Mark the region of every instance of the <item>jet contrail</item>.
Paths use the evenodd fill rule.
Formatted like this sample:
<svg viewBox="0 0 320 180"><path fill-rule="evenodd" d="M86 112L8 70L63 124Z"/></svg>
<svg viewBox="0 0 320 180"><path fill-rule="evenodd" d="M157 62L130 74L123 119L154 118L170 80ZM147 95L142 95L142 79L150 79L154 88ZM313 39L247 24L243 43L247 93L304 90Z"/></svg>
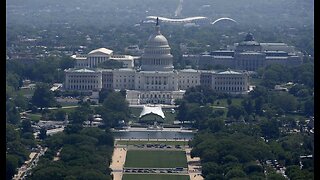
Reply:
<svg viewBox="0 0 320 180"><path fill-rule="evenodd" d="M182 6L183 0L180 0L177 8L175 12L175 17L180 16L182 10Z"/></svg>

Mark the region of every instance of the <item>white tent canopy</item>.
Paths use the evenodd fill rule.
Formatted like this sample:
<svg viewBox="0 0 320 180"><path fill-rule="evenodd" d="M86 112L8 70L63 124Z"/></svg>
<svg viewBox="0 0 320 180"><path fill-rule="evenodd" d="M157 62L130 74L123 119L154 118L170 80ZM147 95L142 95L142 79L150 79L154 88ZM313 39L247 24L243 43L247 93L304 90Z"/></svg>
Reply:
<svg viewBox="0 0 320 180"><path fill-rule="evenodd" d="M154 114L159 116L164 119L165 117L165 116L162 110L161 106L143 106L143 109L139 117L140 118L141 118L146 115L150 114Z"/></svg>

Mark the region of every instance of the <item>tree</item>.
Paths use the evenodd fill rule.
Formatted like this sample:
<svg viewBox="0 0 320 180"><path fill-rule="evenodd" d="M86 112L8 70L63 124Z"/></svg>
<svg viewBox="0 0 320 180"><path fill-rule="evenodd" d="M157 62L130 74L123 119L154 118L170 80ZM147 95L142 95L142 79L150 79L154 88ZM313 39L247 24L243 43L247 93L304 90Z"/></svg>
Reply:
<svg viewBox="0 0 320 180"><path fill-rule="evenodd" d="M31 132L32 132L32 130L31 123L29 119L24 119L26 120L23 120L21 124L22 126L22 133Z"/></svg>
<svg viewBox="0 0 320 180"><path fill-rule="evenodd" d="M269 120L263 120L261 123L260 127L265 138L266 136L267 140L269 138L278 138L280 134L279 125L279 124L276 119L271 119Z"/></svg>
<svg viewBox="0 0 320 180"><path fill-rule="evenodd" d="M206 163L202 163L202 173L205 177L210 174L221 174L222 170L221 172L221 169L217 163L212 162L208 162Z"/></svg>
<svg viewBox="0 0 320 180"><path fill-rule="evenodd" d="M300 170L299 166L295 165L291 165L293 166L288 166L286 170L286 175L291 179L313 179L313 177L312 173L307 172L309 171L304 170Z"/></svg>
<svg viewBox="0 0 320 180"><path fill-rule="evenodd" d="M16 90L20 89L18 88L22 86L22 80L20 76L14 73L7 73L6 76L6 84L13 87Z"/></svg>
<svg viewBox="0 0 320 180"><path fill-rule="evenodd" d="M67 125L65 129L64 130L67 134L71 134L80 132L83 128L82 125L83 124L70 124L72 125Z"/></svg>
<svg viewBox="0 0 320 180"><path fill-rule="evenodd" d="M79 180L104 180L109 179L111 178L102 173L98 171L91 169L86 171L85 171L80 174L79 175L77 178Z"/></svg>
<svg viewBox="0 0 320 180"><path fill-rule="evenodd" d="M241 102L241 104L244 108L248 115L252 114L254 111L253 103L251 99L249 98L245 99Z"/></svg>
<svg viewBox="0 0 320 180"><path fill-rule="evenodd" d="M310 116L314 115L314 99L312 98L313 99L309 99L306 101L305 102L303 108L304 106L304 110L305 114Z"/></svg>
<svg viewBox="0 0 320 180"><path fill-rule="evenodd" d="M39 83L41 84L37 84L36 87L34 94L31 101L34 105L41 108L53 106L56 102L54 98L54 95L47 84Z"/></svg>
<svg viewBox="0 0 320 180"><path fill-rule="evenodd" d="M15 130L15 126L12 125L7 123L6 126L6 143L14 141L18 141L20 137L18 132L19 131Z"/></svg>
<svg viewBox="0 0 320 180"><path fill-rule="evenodd" d="M88 120L90 115L94 113L94 112L89 103L90 102L84 102L80 104L81 105L77 107L74 112L71 113L70 118L72 121L72 123L80 124L84 123L83 122Z"/></svg>
<svg viewBox="0 0 320 180"><path fill-rule="evenodd" d="M229 107L232 103L232 100L229 96L229 98L227 98L227 103Z"/></svg>
<svg viewBox="0 0 320 180"><path fill-rule="evenodd" d="M6 180L11 180L15 173L16 173L16 169L18 168L18 159L17 157L13 155L8 155L7 153L6 158Z"/></svg>
<svg viewBox="0 0 320 180"><path fill-rule="evenodd" d="M263 98L261 97L257 97L259 98L255 99L255 107L254 105L255 112L256 114L261 115L263 114L262 108L263 104Z"/></svg>
<svg viewBox="0 0 320 180"><path fill-rule="evenodd" d="M207 122L208 126L207 126L211 131L212 132L214 133L220 131L224 128L225 124L223 120L224 119L218 118L214 118L216 119L209 119Z"/></svg>
<svg viewBox="0 0 320 180"><path fill-rule="evenodd" d="M103 102L107 97L110 93L114 92L114 90L110 89L102 89L99 93L99 103L103 103Z"/></svg>
<svg viewBox="0 0 320 180"><path fill-rule="evenodd" d="M272 180L286 180L286 179L283 175L276 173L271 173L267 175L267 179Z"/></svg>
<svg viewBox="0 0 320 180"><path fill-rule="evenodd" d="M102 119L103 119L106 126L117 126L119 120L127 120L127 119L129 116L129 107L128 103L121 93L117 92L112 92L114 93L110 93L106 99L104 100L103 105L101 108L97 108L97 111L100 115L101 113Z"/></svg>
<svg viewBox="0 0 320 180"><path fill-rule="evenodd" d="M263 167L256 162L252 161L254 162L250 162L245 165L244 170L247 174L250 174L255 172L262 173L263 173Z"/></svg>
<svg viewBox="0 0 320 180"><path fill-rule="evenodd" d="M237 119L239 119L240 116L244 116L245 115L245 111L243 107L238 105L230 105L228 110L227 117L231 117L232 116Z"/></svg>
<svg viewBox="0 0 320 180"><path fill-rule="evenodd" d="M15 91L13 87L6 84L6 101L7 101L15 95Z"/></svg>
<svg viewBox="0 0 320 180"><path fill-rule="evenodd" d="M55 116L56 120L60 121L64 121L65 120L66 112L64 110L60 109L55 113Z"/></svg>
<svg viewBox="0 0 320 180"><path fill-rule="evenodd" d="M186 121L188 120L187 113L188 113L187 102L184 100L183 99L180 103L179 107L178 108L177 119L181 121Z"/></svg>
<svg viewBox="0 0 320 180"><path fill-rule="evenodd" d="M7 122L12 123L10 124L15 124L19 123L21 118L20 115L20 114L16 107L14 107L10 109L9 110L6 115L6 118Z"/></svg>
<svg viewBox="0 0 320 180"><path fill-rule="evenodd" d="M110 93L104 101L103 103L103 107L105 107L107 109L119 112L128 113L129 109L128 103L123 95L119 93L115 92L111 93Z"/></svg>
<svg viewBox="0 0 320 180"><path fill-rule="evenodd" d="M59 68L63 70L65 69L72 68L74 67L75 63L75 61L71 58L68 56L64 57L62 57L59 63Z"/></svg>
<svg viewBox="0 0 320 180"><path fill-rule="evenodd" d="M242 178L246 177L246 175L244 171L240 169L233 169L229 170L226 174L226 178L228 179L237 178Z"/></svg>
<svg viewBox="0 0 320 180"><path fill-rule="evenodd" d="M250 97L253 99L255 99L261 97L263 98L267 96L268 92L268 91L265 87L261 86L257 86L253 91L249 92Z"/></svg>
<svg viewBox="0 0 320 180"><path fill-rule="evenodd" d="M296 110L298 103L296 99L293 95L286 93L280 93L278 94L273 96L272 101L273 104L278 107L282 109L286 112L288 112Z"/></svg>
<svg viewBox="0 0 320 180"><path fill-rule="evenodd" d="M37 180L41 180L46 179L51 180L64 179L64 178L66 174L66 169L62 167L52 166L54 165L49 165L47 166L37 170L32 174L31 179Z"/></svg>
<svg viewBox="0 0 320 180"><path fill-rule="evenodd" d="M28 103L28 102L27 98L20 94L19 94L15 97L14 102L15 104L22 109L27 109Z"/></svg>
<svg viewBox="0 0 320 180"><path fill-rule="evenodd" d="M45 128L41 128L40 131L39 138L43 140L44 139L46 139L47 135L47 130Z"/></svg>
<svg viewBox="0 0 320 180"><path fill-rule="evenodd" d="M85 121L88 120L89 114L88 114L85 112L81 111L77 108L75 111L70 114L70 119L71 119L73 124L81 124Z"/></svg>

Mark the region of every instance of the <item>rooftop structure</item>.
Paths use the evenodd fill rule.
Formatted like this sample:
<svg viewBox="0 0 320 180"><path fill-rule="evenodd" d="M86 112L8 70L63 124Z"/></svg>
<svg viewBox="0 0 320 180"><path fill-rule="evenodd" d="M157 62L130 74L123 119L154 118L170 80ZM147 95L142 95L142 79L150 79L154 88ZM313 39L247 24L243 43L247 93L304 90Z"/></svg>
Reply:
<svg viewBox="0 0 320 180"><path fill-rule="evenodd" d="M164 119L165 119L165 116L162 110L161 106L145 106L147 105L143 106L143 109L140 115L139 114L139 118L141 118L147 115L152 114L159 116Z"/></svg>
<svg viewBox="0 0 320 180"><path fill-rule="evenodd" d="M106 48L98 48L100 49L92 50L92 51L87 54L89 55L91 55L96 54L94 55L101 54L108 55L112 55L113 52L114 51Z"/></svg>

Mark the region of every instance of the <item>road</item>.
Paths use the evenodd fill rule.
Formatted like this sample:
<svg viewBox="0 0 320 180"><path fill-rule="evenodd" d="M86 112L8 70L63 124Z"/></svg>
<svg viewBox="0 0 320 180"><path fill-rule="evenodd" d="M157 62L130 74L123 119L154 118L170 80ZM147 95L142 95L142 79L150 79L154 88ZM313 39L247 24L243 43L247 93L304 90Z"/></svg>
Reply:
<svg viewBox="0 0 320 180"><path fill-rule="evenodd" d="M26 175L32 170L32 168L36 167L38 162L40 158L40 156L44 155L48 148L46 147L44 148L40 147L40 150L37 152L32 152L29 156L29 160L24 163L18 170L18 173L14 175L13 180L18 180L25 179Z"/></svg>

